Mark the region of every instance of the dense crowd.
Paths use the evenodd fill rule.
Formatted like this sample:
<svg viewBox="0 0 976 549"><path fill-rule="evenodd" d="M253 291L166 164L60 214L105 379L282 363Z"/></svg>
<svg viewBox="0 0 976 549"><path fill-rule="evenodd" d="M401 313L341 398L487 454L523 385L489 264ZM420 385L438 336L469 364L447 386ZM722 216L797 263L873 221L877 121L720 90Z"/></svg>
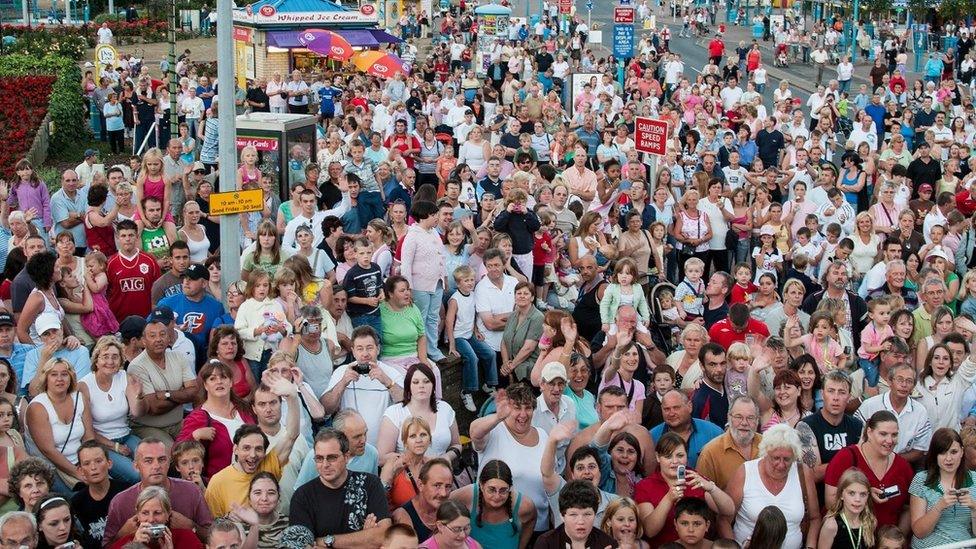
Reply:
<svg viewBox="0 0 976 549"><path fill-rule="evenodd" d="M282 75L235 90L237 111L312 113L318 122L319 142L286 150L289 174L279 174L267 152L243 146L237 166L219 167L216 84L179 59L179 135L169 136L167 83L136 62L87 76L86 92L113 151L142 151L117 166L100 163L95 149L57 182L44 182L26 159L0 190L0 547L48 548L304 547L467 548L872 548L929 547L976 537L976 227L976 116L964 78L975 66L938 53L940 72L909 83L902 63L879 60L863 85L841 57L836 75L802 103L785 80L769 93L760 44L728 49L721 33L708 40L709 60L699 73L669 49L670 30L645 33L620 85L611 62L590 51L581 19L560 30L554 1L537 24L516 24L491 52L485 77L471 67L478 25L464 4L436 16L433 50L420 60L413 39L428 32L426 14L407 16L401 52L411 71L386 80L340 70ZM221 218L209 214L219 175L265 193L263 210ZM634 148L636 116L664 119L671 126L666 155L654 159ZM220 222L240 223L240 273L221 271ZM813 32L810 51L823 72L824 34ZM707 12L694 17L700 35L716 22ZM571 93L575 73L602 73Z"/></svg>

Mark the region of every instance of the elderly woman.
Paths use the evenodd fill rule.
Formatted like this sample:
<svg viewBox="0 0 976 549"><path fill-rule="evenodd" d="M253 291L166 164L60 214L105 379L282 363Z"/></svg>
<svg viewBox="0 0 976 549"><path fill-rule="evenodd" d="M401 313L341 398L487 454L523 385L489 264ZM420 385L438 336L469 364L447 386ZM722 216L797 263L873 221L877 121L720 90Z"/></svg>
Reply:
<svg viewBox="0 0 976 549"><path fill-rule="evenodd" d="M61 481L71 490L77 483L77 452L82 442L95 438L90 403L86 394L78 389L77 379L73 365L62 358L54 358L44 363L31 383L31 393L37 395L27 407L26 422L28 439L40 454L54 465Z"/></svg>
<svg viewBox="0 0 976 549"><path fill-rule="evenodd" d="M95 439L110 452L112 478L131 484L137 483L140 479L133 465L132 458L140 439L132 434L128 421L129 416L140 417L144 412L144 403L141 397L142 385L138 378L127 374L122 368L124 348L114 336L103 336L96 344L92 352L92 372L79 381L79 388L93 405L91 411Z"/></svg>
<svg viewBox="0 0 976 549"><path fill-rule="evenodd" d="M543 323L544 319L543 315L535 306L533 288L528 282L518 282L514 292L514 309L505 327L502 338L501 353L502 362L499 367L499 374L513 381L521 381L530 376L530 371L537 362L540 354L539 343L544 333Z"/></svg>
<svg viewBox="0 0 976 549"><path fill-rule="evenodd" d="M245 424L255 424L256 420L249 404L239 397L232 387L233 381L241 373L219 359L210 359L201 369L198 376L203 392L203 403L192 411L184 420L176 441L195 440L204 445L207 451L204 476L206 480L232 463L233 437L239 427Z"/></svg>
<svg viewBox="0 0 976 549"><path fill-rule="evenodd" d="M392 452L404 452L404 445L400 440L400 427L407 418L414 417L424 418L431 429L431 441L426 453L430 457L441 457L450 461L459 456L461 448L458 427L454 411L447 402L437 399L434 393L435 376L430 367L422 363L416 363L408 369L404 379L404 392L403 401L387 408L381 424L377 446L381 464L385 463Z"/></svg>
<svg viewBox="0 0 976 549"><path fill-rule="evenodd" d="M769 505L774 505L780 509L786 519L789 533L782 547L786 549L799 549L803 547L816 547L821 524L821 518L813 474L799 460L803 452L798 432L787 424L780 424L768 429L759 445L759 458L745 462L734 474L726 489L735 506L734 537L741 544L750 538L760 512ZM801 525L805 518L808 522L805 543Z"/></svg>
<svg viewBox="0 0 976 549"><path fill-rule="evenodd" d="M514 483L524 495L535 503L537 513L534 530L538 532L549 530L549 501L543 485L539 470L545 448L544 431L532 425L532 418L538 401L526 384L515 384L507 390L499 390L495 395L496 412L475 420L470 425L470 433L474 449L479 453L480 460L486 463L491 460L500 460L510 465Z"/></svg>
<svg viewBox="0 0 976 549"><path fill-rule="evenodd" d="M911 530L913 534L912 547L929 547L951 543L974 537L973 516L976 511L976 473L968 470L965 463L962 438L954 428L939 428L933 434L926 460L926 469L915 474L909 489L910 495Z"/></svg>
<svg viewBox="0 0 976 549"><path fill-rule="evenodd" d="M826 507L832 507L839 496L837 488L841 475L849 468L856 468L866 475L871 485L871 497L873 501L873 510L879 526L891 525L898 526L905 532L910 531L908 517L904 510L909 499L909 487L915 473L908 461L893 451L899 435L899 424L895 415L887 410L879 410L867 419L861 441L838 452L827 466L824 476ZM896 489L893 496L883 497L882 488Z"/></svg>
<svg viewBox="0 0 976 549"><path fill-rule="evenodd" d="M649 538L652 547L657 547L669 542L678 540L678 533L675 527L675 504L684 497L703 499L714 512L730 517L735 511L733 500L712 481L703 477L688 467L688 443L678 434L671 432L662 435L656 445L658 468L638 484L634 494L645 535Z"/></svg>
<svg viewBox="0 0 976 549"><path fill-rule="evenodd" d="M679 337L679 341L682 345L683 349L675 351L668 356L666 363L674 369L676 377L676 386L689 393L695 389L697 380L701 379L703 373L698 357L701 347L710 340L708 333L702 325L695 323L689 323L682 331Z"/></svg>
<svg viewBox="0 0 976 549"><path fill-rule="evenodd" d="M288 527L289 519L287 515L277 512L281 493L278 481L274 475L265 471L260 471L250 479L247 506L237 507L228 515L232 520L246 525L248 532L243 546L261 549L276 549L282 546L280 540L282 532Z"/></svg>
<svg viewBox="0 0 976 549"><path fill-rule="evenodd" d="M425 326L421 311L413 302L410 284L403 276L390 276L384 283L385 301L379 304L382 329L381 338L381 361L405 373L409 366L418 362L429 364L428 349L428 340L425 333ZM435 385L437 395L441 395L440 370L432 366L437 381Z"/></svg>
<svg viewBox="0 0 976 549"><path fill-rule="evenodd" d="M16 503L19 510L33 509L36 504L49 493L54 483L55 469L47 462L40 458L30 456L18 461L10 470L10 474L7 484L7 491Z"/></svg>
<svg viewBox="0 0 976 549"><path fill-rule="evenodd" d="M204 549L203 545L193 530L185 528L176 528L171 523L173 512L169 494L164 488L157 486L148 486L141 491L136 499L134 519L139 525L135 532L119 539L109 547L113 549L121 549L134 542L144 546L162 549L188 548L195 549ZM158 526L162 526L161 532Z"/></svg>

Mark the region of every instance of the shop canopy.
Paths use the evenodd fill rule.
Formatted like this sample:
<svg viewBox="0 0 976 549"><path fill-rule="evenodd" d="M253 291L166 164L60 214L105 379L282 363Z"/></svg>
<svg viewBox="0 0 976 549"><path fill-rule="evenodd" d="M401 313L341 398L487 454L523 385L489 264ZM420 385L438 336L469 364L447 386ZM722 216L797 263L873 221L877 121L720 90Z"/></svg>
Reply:
<svg viewBox="0 0 976 549"><path fill-rule="evenodd" d="M353 46L370 48L389 43L400 43L400 39L380 29L333 29L334 32L342 36ZM300 30L276 31L267 32L267 39L268 45L284 48L304 48L299 40Z"/></svg>

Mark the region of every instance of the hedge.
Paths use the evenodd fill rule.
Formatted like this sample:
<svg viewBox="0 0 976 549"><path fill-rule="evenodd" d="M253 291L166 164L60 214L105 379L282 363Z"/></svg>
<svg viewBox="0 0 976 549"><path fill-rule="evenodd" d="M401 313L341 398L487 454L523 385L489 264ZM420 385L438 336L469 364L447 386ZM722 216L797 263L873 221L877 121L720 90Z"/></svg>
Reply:
<svg viewBox="0 0 976 549"><path fill-rule="evenodd" d="M66 57L51 54L40 57L18 54L0 56L0 76L52 75L57 77L50 96L48 111L54 126L51 138L50 155L57 158L80 158L80 153L92 139L92 133L86 119L87 115L81 85L81 69L74 61Z"/></svg>

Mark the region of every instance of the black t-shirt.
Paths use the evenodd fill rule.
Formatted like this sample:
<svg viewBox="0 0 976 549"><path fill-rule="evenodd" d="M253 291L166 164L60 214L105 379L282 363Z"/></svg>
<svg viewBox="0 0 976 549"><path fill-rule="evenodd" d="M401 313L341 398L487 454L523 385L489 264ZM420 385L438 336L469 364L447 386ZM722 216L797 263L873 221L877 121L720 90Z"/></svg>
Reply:
<svg viewBox="0 0 976 549"><path fill-rule="evenodd" d="M252 112L270 112L269 103L269 97L263 88L253 88L248 90L246 98L249 101L264 104L260 107L251 105Z"/></svg>
<svg viewBox="0 0 976 549"><path fill-rule="evenodd" d="M535 60L538 66L538 72L543 73L551 67L554 62L554 57L547 51L543 50L539 53L535 55Z"/></svg>
<svg viewBox="0 0 976 549"><path fill-rule="evenodd" d="M318 206L320 210L329 210L334 208L342 199L342 193L337 186L329 180L325 180L319 187L320 196L318 199Z"/></svg>
<svg viewBox="0 0 976 549"><path fill-rule="evenodd" d="M32 290L35 285L30 278L25 268L15 276L11 284L12 309L14 313L21 313Z"/></svg>
<svg viewBox="0 0 976 549"><path fill-rule="evenodd" d="M309 528L316 538L332 535L348 534L360 531L367 516L372 513L378 521L389 518L390 514L387 502L386 492L377 476L372 474L349 471L347 480L341 488L335 489L327 488L320 479L316 478L296 489L291 501L289 521L291 525L300 525Z"/></svg>
<svg viewBox="0 0 976 549"><path fill-rule="evenodd" d="M110 487L105 497L98 501L92 498L86 486L82 485L81 489L71 499L71 507L74 511L75 517L80 529L79 538L84 549L101 549L110 503L115 496L127 488L125 484L115 480L110 480Z"/></svg>
<svg viewBox="0 0 976 549"><path fill-rule="evenodd" d="M370 298L379 296L383 286L382 272L377 264L373 263L367 268L363 268L357 262L346 274L343 285L347 291L348 297ZM369 314L378 314L378 307L371 307L367 305L352 303L350 299L347 310L350 316L354 317Z"/></svg>
<svg viewBox="0 0 976 549"><path fill-rule="evenodd" d="M501 137L499 143L507 148L518 149L520 146L519 135L514 135L509 132L505 132ZM505 157L507 160L512 161L514 157L514 154L506 154Z"/></svg>
<svg viewBox="0 0 976 549"><path fill-rule="evenodd" d="M155 119L155 105L145 101L141 95L138 89L133 99L133 103L134 105L141 124L147 124L152 123ZM154 99L152 92L148 89L145 96L150 99Z"/></svg>
<svg viewBox="0 0 976 549"><path fill-rule="evenodd" d="M858 442L864 424L858 419L845 413L839 425L835 426L826 421L822 413L816 413L800 420L808 425L815 436L820 455L820 459L823 464L829 463L836 453L847 446Z"/></svg>
<svg viewBox="0 0 976 549"><path fill-rule="evenodd" d="M704 325L706 329L710 329L714 324L728 316L728 303L724 302L721 307L714 309L709 309L707 305L707 299L706 302L703 315Z"/></svg>

